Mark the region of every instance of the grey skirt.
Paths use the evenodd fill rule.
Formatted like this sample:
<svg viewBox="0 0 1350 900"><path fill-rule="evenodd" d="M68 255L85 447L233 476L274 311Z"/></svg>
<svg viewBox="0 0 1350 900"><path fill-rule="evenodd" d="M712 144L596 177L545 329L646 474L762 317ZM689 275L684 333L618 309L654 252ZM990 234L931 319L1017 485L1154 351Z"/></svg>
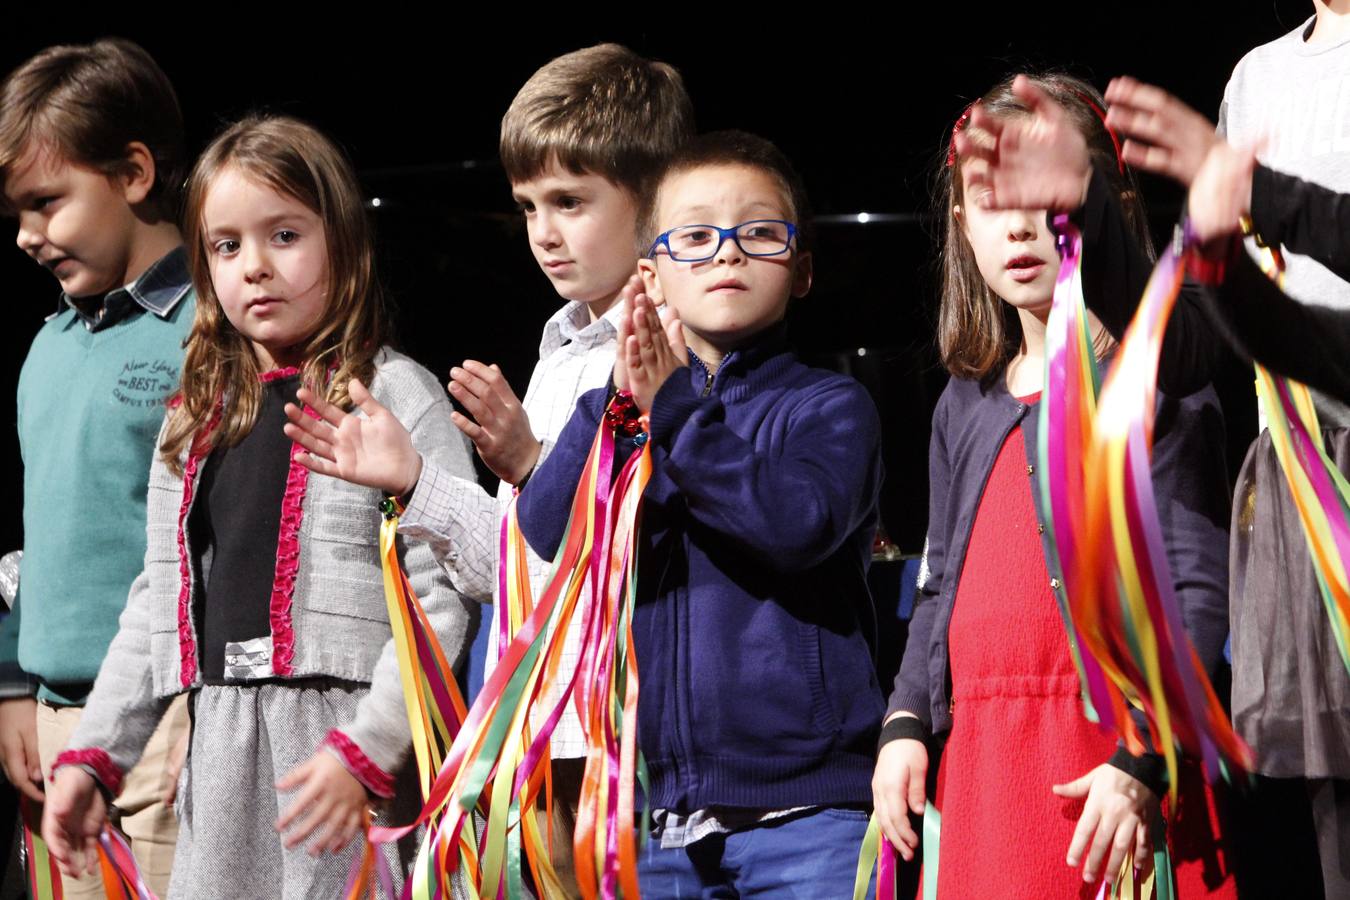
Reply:
<svg viewBox="0 0 1350 900"><path fill-rule="evenodd" d="M1232 711L1235 728L1255 752L1258 772L1271 777L1350 778L1350 677L1338 651L1296 508L1267 431L1262 433L1250 448L1239 475L1234 503L1231 536L1230 608L1233 674ZM1323 432L1330 455L1343 472L1350 472L1350 429L1328 429Z"/></svg>
<svg viewBox="0 0 1350 900"><path fill-rule="evenodd" d="M337 680L319 678L283 683L271 682L254 686L204 686L192 696L192 733L189 755L179 786L177 807L180 829L168 896L173 900L216 898L275 898L305 900L340 897L355 855L363 851L364 841L359 837L341 853L311 856L303 845L287 851L274 825L289 800L273 786L278 779L310 758L322 744L329 730L351 720L367 687ZM420 807L420 794L409 762L399 776L396 799L375 818L378 824L406 824L414 819ZM419 831L382 851L399 891L414 857Z"/></svg>

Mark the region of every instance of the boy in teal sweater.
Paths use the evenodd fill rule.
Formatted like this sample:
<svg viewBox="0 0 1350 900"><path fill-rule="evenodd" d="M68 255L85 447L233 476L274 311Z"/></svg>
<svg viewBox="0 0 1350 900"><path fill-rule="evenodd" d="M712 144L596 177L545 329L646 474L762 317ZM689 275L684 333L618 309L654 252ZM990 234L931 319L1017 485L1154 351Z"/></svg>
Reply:
<svg viewBox="0 0 1350 900"><path fill-rule="evenodd" d="M144 567L147 475L167 397L177 388L182 347L193 318L191 283L174 214L184 159L182 117L170 81L142 48L122 40L102 40L90 45L51 47L22 64L0 86L0 176L4 212L18 219L17 246L56 277L62 289L56 310L36 336L20 375L17 410L24 469L24 550L14 611L0 628L0 757L7 779L30 801L43 801L43 778L74 726L118 623L132 581ZM116 802L144 875L157 894L165 892L177 830L169 801L177 767L169 760L188 724L181 702L168 715ZM65 897L103 897L98 875L64 881Z"/></svg>

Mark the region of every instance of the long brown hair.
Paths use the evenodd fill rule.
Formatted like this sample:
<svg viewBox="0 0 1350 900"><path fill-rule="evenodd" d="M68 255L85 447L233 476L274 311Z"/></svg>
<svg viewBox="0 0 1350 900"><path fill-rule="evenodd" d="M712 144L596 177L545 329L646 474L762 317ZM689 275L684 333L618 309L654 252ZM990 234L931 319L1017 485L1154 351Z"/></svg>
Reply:
<svg viewBox="0 0 1350 900"><path fill-rule="evenodd" d="M346 384L355 376L368 384L374 371L374 357L387 338L388 327L382 294L375 275L373 242L370 226L352 166L340 149L314 127L295 119L281 116L250 116L226 128L201 155L187 183L184 221L186 246L197 298L195 320L187 341L182 381L160 450L168 467L181 474L179 458L191 444L196 453L239 443L255 424L261 402L260 367L250 341L226 319L210 276L203 209L208 192L220 173L230 167L280 193L293 197L319 216L324 225L327 254L327 310L319 328L303 342L301 379L310 386L325 386L326 399L346 409L350 404Z"/></svg>
<svg viewBox="0 0 1350 900"><path fill-rule="evenodd" d="M956 207L963 203L962 159L952 143L954 130L948 134L933 196L937 214L946 224L942 227L941 268L941 297L938 328L939 352L944 365L953 376L981 380L997 375L1018 351L1022 331L1015 309L994 294L978 270L975 257L956 216ZM1143 203L1132 170L1121 165L1116 145L1102 118L1106 102L1091 84L1065 73L1051 72L1028 76L1066 110L1083 135L1094 167L1106 175L1111 190L1120 198L1125 220L1151 259L1153 247ZM1027 114L1028 110L1011 92L1015 74L1008 76L975 102L997 119Z"/></svg>

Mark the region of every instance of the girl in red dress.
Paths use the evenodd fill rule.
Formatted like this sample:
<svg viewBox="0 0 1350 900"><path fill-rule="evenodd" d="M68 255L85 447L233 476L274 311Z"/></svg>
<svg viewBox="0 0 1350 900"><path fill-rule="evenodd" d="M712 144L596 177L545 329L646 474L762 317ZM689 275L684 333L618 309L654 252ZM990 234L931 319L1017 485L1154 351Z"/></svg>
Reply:
<svg viewBox="0 0 1350 900"><path fill-rule="evenodd" d="M1113 880L1130 850L1144 862L1154 841L1170 841L1181 898L1237 895L1217 835L1213 798L1192 767L1185 770L1167 836L1161 834L1160 798L1167 790L1159 756L1133 757L1085 717L1080 684L1056 598L1058 572L1049 571L1035 494L1037 408L1044 371L1044 336L1060 262L1044 210L989 210L982 203L981 161L957 153L956 136L968 123L969 110L958 120L941 182L940 211L946 220L939 340L944 363L953 376L934 413L930 468L929 544L909 641L888 709L873 785L878 821L904 858L912 860L918 841L908 815L925 809L930 746L945 736L934 800L942 815L939 898L1096 897L1102 879ZM1226 632L1226 559L1227 484L1223 466L1222 421L1213 391L1164 400L1158 412L1153 474L1183 617L1203 661L1216 666ZM1023 115L1036 104L1057 102L1084 139L1094 160L1093 172L1066 204L1083 234L1083 283L1089 304L1143 288L1120 276L1119 253L1151 249L1137 189L1102 121L1103 100L1090 85L1065 75L1002 82L977 102L996 118ZM1107 328L1093 317L1094 343L1100 359L1115 349Z"/></svg>

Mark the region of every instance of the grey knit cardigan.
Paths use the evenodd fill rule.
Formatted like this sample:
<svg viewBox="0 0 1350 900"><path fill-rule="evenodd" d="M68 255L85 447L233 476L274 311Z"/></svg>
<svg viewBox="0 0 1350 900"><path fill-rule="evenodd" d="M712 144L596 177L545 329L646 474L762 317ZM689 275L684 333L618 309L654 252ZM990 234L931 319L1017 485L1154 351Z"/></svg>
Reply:
<svg viewBox="0 0 1350 900"><path fill-rule="evenodd" d="M283 510L277 571L271 602L271 634L250 657L256 679L326 676L370 685L351 722L336 722L328 743L351 772L376 795L392 793L393 775L410 748L410 735L385 599L378 548L380 492L309 472L292 461ZM192 597L200 585L193 566L187 527L203 459L184 454L185 475L175 476L156 453L149 476L145 567L132 585L126 607L79 724L57 764L81 764L115 794L124 773L134 765L173 696L201 685ZM449 400L433 375L404 355L383 348L369 391L411 431L413 444L428 462L469 480L475 477L467 441L451 422ZM399 539L399 557L449 660L458 660L464 650L469 604L456 593L426 543ZM209 574L210 554L203 554L201 580Z"/></svg>

